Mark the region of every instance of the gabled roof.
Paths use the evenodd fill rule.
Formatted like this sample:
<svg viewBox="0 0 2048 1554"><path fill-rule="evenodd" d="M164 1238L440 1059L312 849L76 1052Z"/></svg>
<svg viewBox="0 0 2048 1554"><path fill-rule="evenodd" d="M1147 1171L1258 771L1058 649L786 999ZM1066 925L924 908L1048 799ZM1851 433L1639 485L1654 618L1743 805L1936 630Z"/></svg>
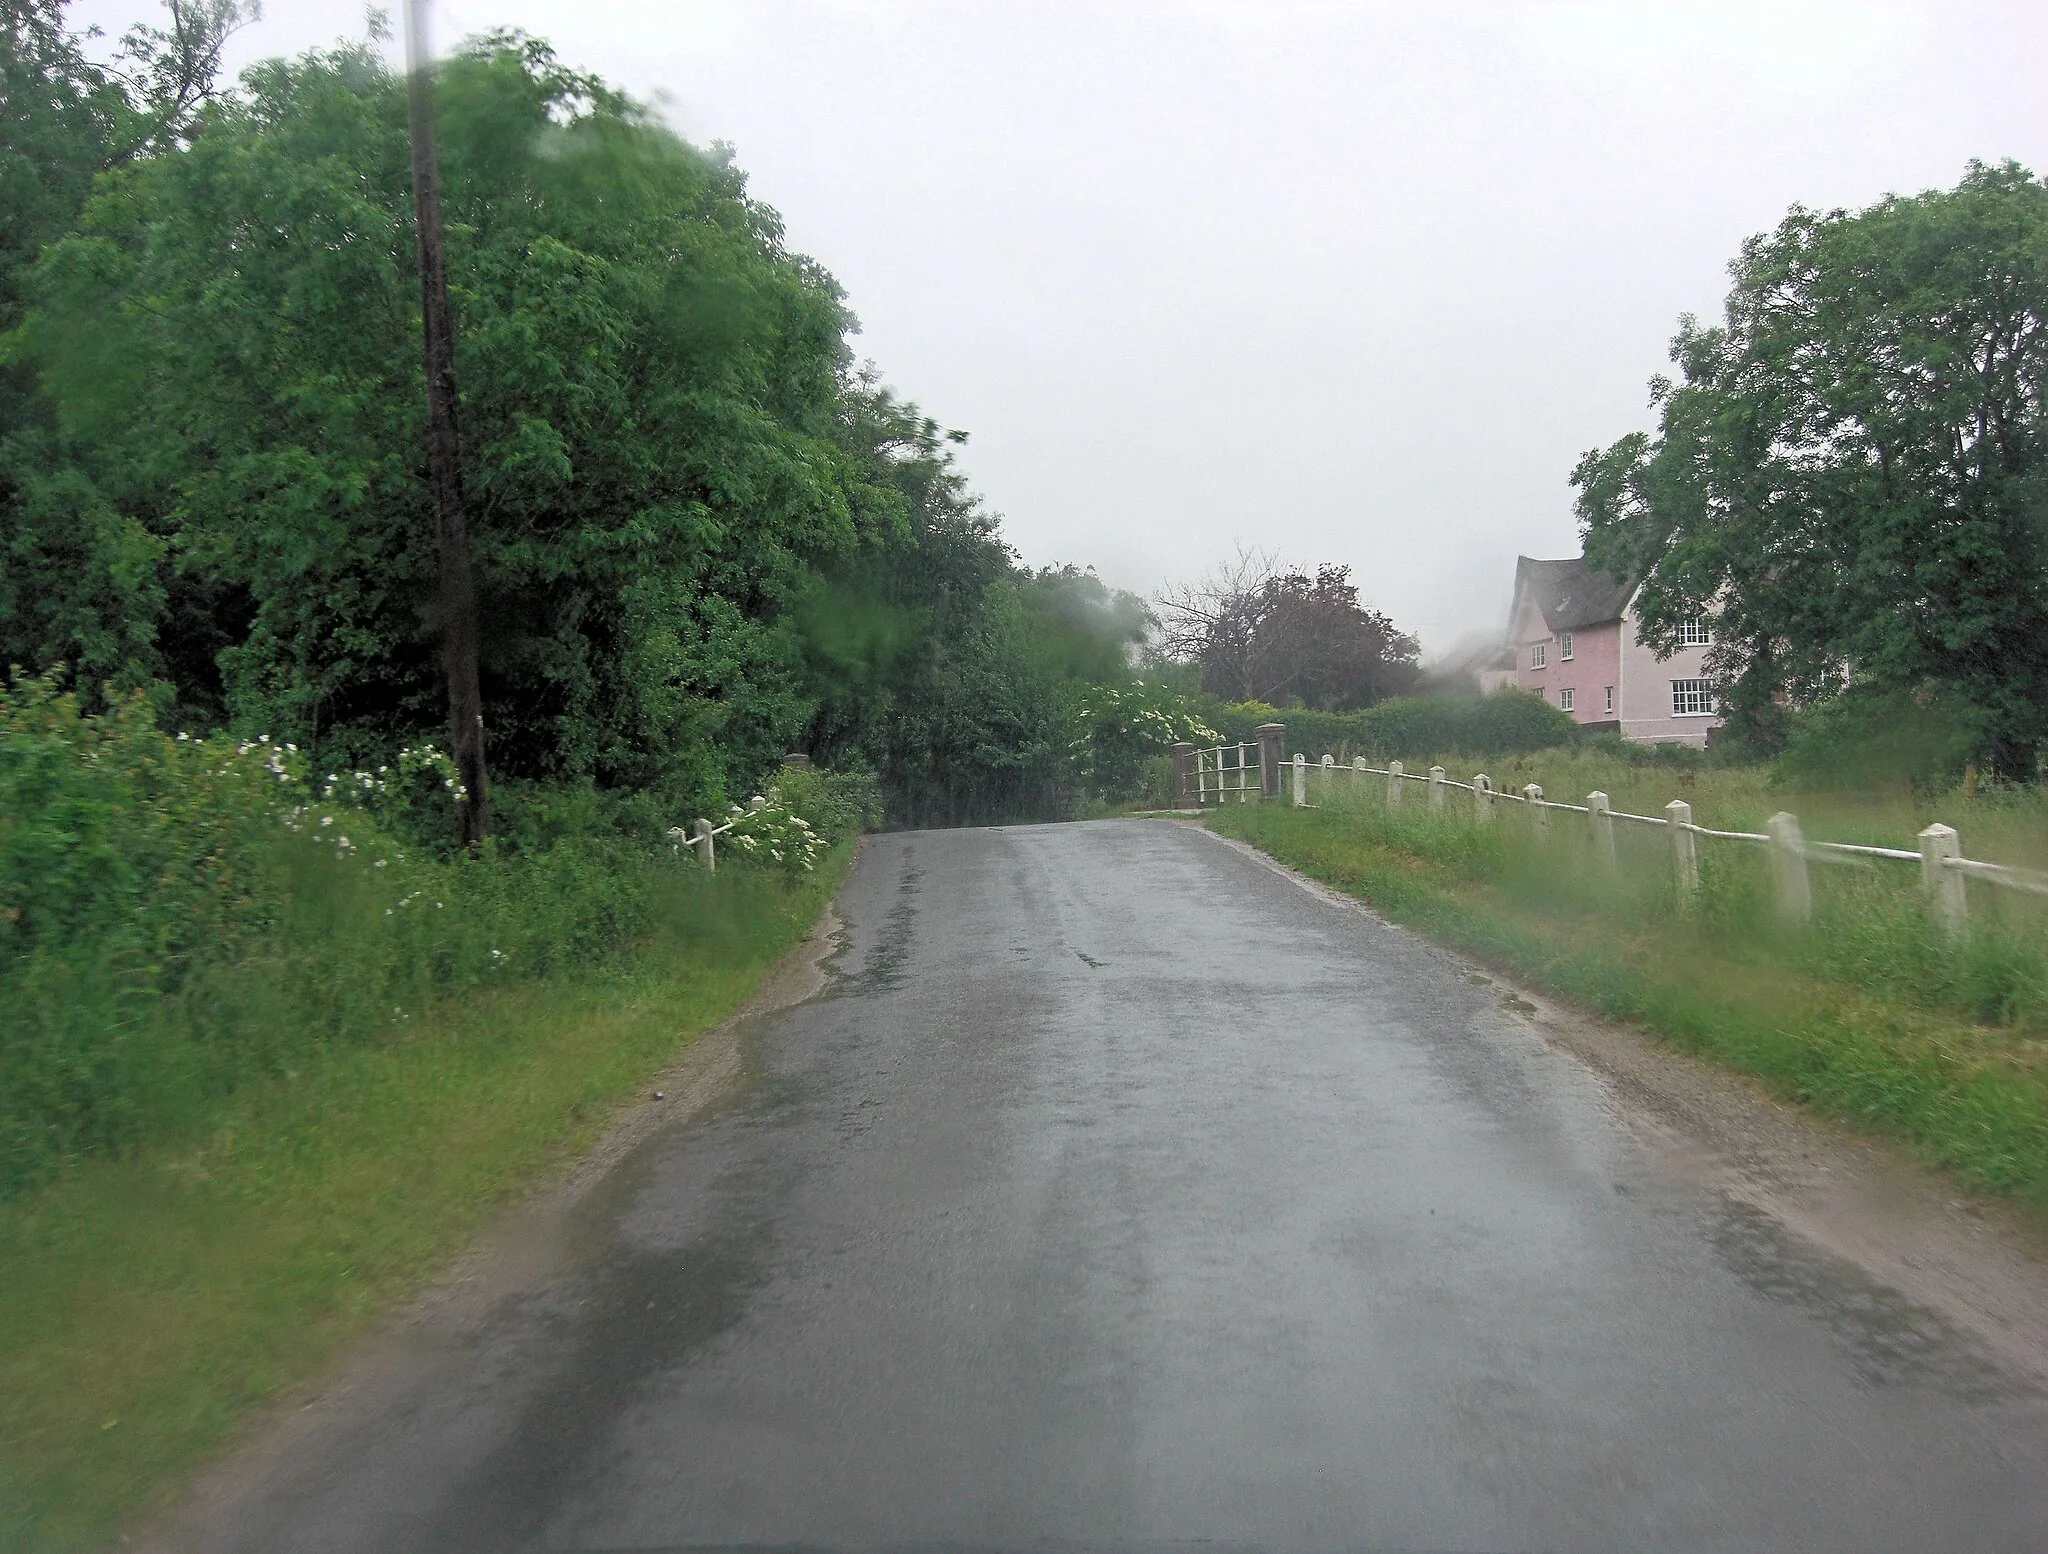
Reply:
<svg viewBox="0 0 2048 1554"><path fill-rule="evenodd" d="M1550 631L1576 630L1620 619L1636 587L1632 580L1618 579L1588 563L1585 558L1543 559L1518 556L1514 611L1518 616L1525 598L1535 603Z"/></svg>

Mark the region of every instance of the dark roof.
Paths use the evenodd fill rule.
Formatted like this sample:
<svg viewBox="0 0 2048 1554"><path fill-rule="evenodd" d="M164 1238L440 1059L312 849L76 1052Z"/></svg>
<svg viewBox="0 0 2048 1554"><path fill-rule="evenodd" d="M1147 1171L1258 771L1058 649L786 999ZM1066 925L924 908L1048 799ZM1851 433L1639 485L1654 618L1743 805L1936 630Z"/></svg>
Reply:
<svg viewBox="0 0 2048 1554"><path fill-rule="evenodd" d="M1588 563L1583 557L1550 560L1518 556L1514 610L1519 613L1523 598L1533 598L1551 631L1575 630L1620 619L1636 587L1632 580L1618 579Z"/></svg>

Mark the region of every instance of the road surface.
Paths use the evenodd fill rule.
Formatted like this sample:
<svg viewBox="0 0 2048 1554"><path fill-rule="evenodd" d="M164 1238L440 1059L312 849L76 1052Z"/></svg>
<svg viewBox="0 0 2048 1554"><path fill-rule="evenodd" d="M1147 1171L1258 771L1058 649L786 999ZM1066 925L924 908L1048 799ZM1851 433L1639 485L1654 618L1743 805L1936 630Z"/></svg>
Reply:
<svg viewBox="0 0 2048 1554"><path fill-rule="evenodd" d="M417 1386L298 1450L299 1465L246 1493L208 1546L281 1551L607 1550L734 1546L1495 1550L2024 1549L2048 1547L2048 1418L2041 1393L1939 1318L1671 1169L1637 1140L1590 1071L1544 1042L1457 960L1357 911L1339 910L1245 853L1173 823L1135 821L873 837L839 905L847 933L827 991L744 1032L745 1076L713 1110L648 1139L588 1203L575 1256L503 1304L456 1347L419 1359Z"/></svg>

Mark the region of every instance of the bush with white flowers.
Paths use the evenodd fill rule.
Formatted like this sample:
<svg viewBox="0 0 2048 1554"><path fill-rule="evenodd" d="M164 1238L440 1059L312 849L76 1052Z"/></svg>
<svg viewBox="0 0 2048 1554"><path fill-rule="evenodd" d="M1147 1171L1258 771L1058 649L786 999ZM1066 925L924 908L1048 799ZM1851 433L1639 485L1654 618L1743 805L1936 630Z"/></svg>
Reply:
<svg viewBox="0 0 2048 1554"><path fill-rule="evenodd" d="M732 806L727 817L731 828L721 839L747 859L795 874L811 871L824 856L828 846L826 837L784 801L778 789L772 788L753 806Z"/></svg>
<svg viewBox="0 0 2048 1554"><path fill-rule="evenodd" d="M1129 686L1091 686L1076 710L1080 731L1069 746L1082 780L1091 793L1114 802L1134 798L1143 787L1145 763L1182 741L1213 746L1223 737L1193 714L1183 697L1162 687L1135 680Z"/></svg>

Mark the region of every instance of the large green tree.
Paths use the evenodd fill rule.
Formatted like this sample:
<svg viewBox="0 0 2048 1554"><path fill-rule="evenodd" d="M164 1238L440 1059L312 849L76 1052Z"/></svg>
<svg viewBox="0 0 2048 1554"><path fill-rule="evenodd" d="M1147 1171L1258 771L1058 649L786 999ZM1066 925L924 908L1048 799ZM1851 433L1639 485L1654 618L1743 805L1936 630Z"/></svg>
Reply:
<svg viewBox="0 0 2048 1554"><path fill-rule="evenodd" d="M493 746L512 775L710 792L745 781L804 729L814 711L789 610L822 564L901 530L905 501L848 448L841 413L850 320L828 275L784 247L776 215L750 199L729 158L696 151L597 80L562 68L537 41L502 34L471 45L445 67L439 89L443 171ZM441 720L434 657L433 526L426 487L403 87L369 48L345 48L250 71L241 94L215 104L188 147L104 173L75 233L45 252L13 353L36 369L57 410L59 447L30 496L43 534L125 525L132 571L164 596L111 601L100 616L141 633L190 710L314 743L332 760L372 754Z"/></svg>
<svg viewBox="0 0 2048 1554"><path fill-rule="evenodd" d="M239 0L169 0L165 27L138 25L123 38L111 63L98 63L85 51L88 38L67 27L62 0L11 0L0 8L0 341L22 324L40 252L72 231L101 173L187 144L214 97L221 45L250 12ZM0 664L69 661L89 679L134 679L159 666L157 623L184 603L166 596L163 542L140 516L101 501L65 458L49 404L38 392L33 365L0 350Z"/></svg>
<svg viewBox="0 0 2048 1554"><path fill-rule="evenodd" d="M750 789L785 749L879 769L897 818L936 822L1060 814L1075 797L1074 732L1085 685L1124 679L1151 618L1142 602L1073 567L1024 572L953 461L960 440L851 363L851 319L829 275L785 246L777 215L751 198L729 155L690 147L602 81L564 68L540 42L507 32L471 42L440 70L437 98L465 463L483 625L483 681L494 768L518 779L655 792L668 812ZM50 0L9 56L44 99L13 167L23 187L66 190L10 248L0 339L21 414L0 440L0 661L152 687L179 721L297 739L327 768L380 759L442 726L404 89L371 47L345 47L254 67L234 90L214 90L207 50L241 14L234 0L178 0L170 29L131 33L120 74L92 67Z"/></svg>
<svg viewBox="0 0 2048 1554"><path fill-rule="evenodd" d="M1808 703L1856 687L1946 703L1976 725L1981 756L2007 774L2030 775L2048 729L2048 190L2024 167L1973 164L1955 190L1888 198L1860 212L1793 210L1775 231L1749 240L1735 262L1724 324L1683 321L1672 351L1681 379L1653 384L1660 426L1586 455L1573 474L1588 555L1619 575L1639 576L1645 639L1675 646L1683 622L1711 609L1719 616L1711 667L1727 688L1739 722L1762 723L1779 692Z"/></svg>

